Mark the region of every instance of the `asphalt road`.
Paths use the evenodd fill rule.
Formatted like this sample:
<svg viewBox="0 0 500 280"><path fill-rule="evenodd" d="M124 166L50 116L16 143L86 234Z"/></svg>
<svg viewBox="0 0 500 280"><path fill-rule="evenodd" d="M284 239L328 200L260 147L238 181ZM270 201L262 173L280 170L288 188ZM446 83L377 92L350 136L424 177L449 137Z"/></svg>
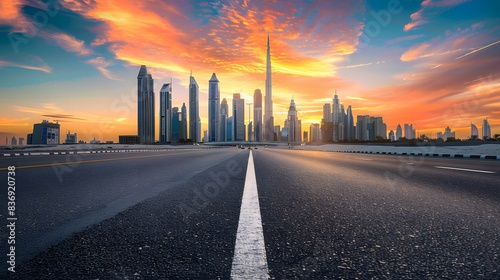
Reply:
<svg viewBox="0 0 500 280"><path fill-rule="evenodd" d="M268 276L274 279L497 279L500 275L500 162L484 160L353 154L260 148L252 151ZM0 159L0 175L7 178L7 166L16 165L16 273L8 272L5 253L2 262L0 279L23 279L230 279L240 218L243 211L242 196L247 187L246 179L249 150L224 148L212 150L200 150L98 154L17 157ZM1 242L2 252L8 252L6 239L10 233L3 226ZM2 220L7 224L7 203L1 208ZM1 201L7 201L7 183L0 195Z"/></svg>

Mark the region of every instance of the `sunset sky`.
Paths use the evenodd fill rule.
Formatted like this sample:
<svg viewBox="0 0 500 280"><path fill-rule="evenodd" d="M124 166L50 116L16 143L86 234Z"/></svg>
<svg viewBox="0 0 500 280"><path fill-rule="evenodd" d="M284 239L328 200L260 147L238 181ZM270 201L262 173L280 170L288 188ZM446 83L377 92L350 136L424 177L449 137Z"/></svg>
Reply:
<svg viewBox="0 0 500 280"><path fill-rule="evenodd" d="M500 1L438 0L396 1L392 0L346 1L326 0L282 1L218 0L120 1L90 0L40 1L0 0L0 145L4 145L5 137L24 137L32 131L33 125L45 119L60 121L62 140L68 130L78 133L79 140L118 140L119 134L137 134L137 75L141 64L145 64L155 80L157 116L161 85L173 79L173 105L179 107L188 102L188 87L190 70L200 86L200 107L203 130L207 127L208 81L214 71L220 81L221 98L227 98L229 103L233 93L240 92L247 102L253 102L253 91L258 88L264 93L267 31L271 39L275 124L283 125L291 98L295 99L303 130L309 130L309 124L321 122L323 103L330 102L336 89L344 106L352 105L354 115L382 116L390 131L399 124L412 123L419 133L434 137L448 125L461 138L469 137L471 121L481 130L483 119L488 118L493 134L500 133Z"/></svg>

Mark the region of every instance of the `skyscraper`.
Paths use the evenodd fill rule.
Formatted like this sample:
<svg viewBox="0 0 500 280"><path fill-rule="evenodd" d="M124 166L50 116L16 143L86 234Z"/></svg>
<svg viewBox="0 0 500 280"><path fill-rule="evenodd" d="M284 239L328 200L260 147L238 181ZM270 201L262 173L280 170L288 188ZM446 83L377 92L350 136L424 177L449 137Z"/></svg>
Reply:
<svg viewBox="0 0 500 280"><path fill-rule="evenodd" d="M287 118L286 125L288 132L288 141L289 143L300 142L300 131L299 124L297 116L296 106L294 100L295 99L292 99L290 104Z"/></svg>
<svg viewBox="0 0 500 280"><path fill-rule="evenodd" d="M220 123L219 125L220 119L220 94L219 81L214 72L209 82L209 91L208 96L209 100L208 107L209 105L208 112L208 137L207 142L215 142L220 140Z"/></svg>
<svg viewBox="0 0 500 280"><path fill-rule="evenodd" d="M265 93L265 103L264 126L264 140L269 141L274 141L274 122L273 113L272 90L272 75L271 62L270 47L270 43L269 32L268 34L267 46L266 67Z"/></svg>
<svg viewBox="0 0 500 280"><path fill-rule="evenodd" d="M396 139L395 139L396 141L400 140L403 136L402 132L402 128L400 124L398 124L396 131Z"/></svg>
<svg viewBox="0 0 500 280"><path fill-rule="evenodd" d="M220 135L219 137L220 141L226 141L227 137L227 120L229 112L229 109L228 104L226 98L223 98L220 108Z"/></svg>
<svg viewBox="0 0 500 280"><path fill-rule="evenodd" d="M201 123L199 113L199 88L197 83L195 79L191 74L190 78L189 89L189 136L193 142L201 142Z"/></svg>
<svg viewBox="0 0 500 280"><path fill-rule="evenodd" d="M155 142L155 134L154 93L154 85L152 77L147 71L146 65L141 65L141 67L137 77L138 81L138 135L141 143L145 143L147 144Z"/></svg>
<svg viewBox="0 0 500 280"><path fill-rule="evenodd" d="M347 113L346 113L345 132L345 139L350 141L356 139L356 135L354 121L353 117L352 110L351 106L348 106Z"/></svg>
<svg viewBox="0 0 500 280"><path fill-rule="evenodd" d="M159 143L165 143L172 142L172 118L173 114L172 109L172 84L168 83L163 85L160 91L160 123L159 130L160 136Z"/></svg>
<svg viewBox="0 0 500 280"><path fill-rule="evenodd" d="M416 137L416 132L413 128L413 124L404 124L404 137L407 139L415 139Z"/></svg>
<svg viewBox="0 0 500 280"><path fill-rule="evenodd" d="M335 142L339 142L337 141L342 140L340 132L341 128L340 123L341 125L342 117L340 103L338 97L336 89L335 92L333 100L332 116L333 128L333 141Z"/></svg>
<svg viewBox="0 0 500 280"><path fill-rule="evenodd" d="M256 89L254 92L254 118L253 122L254 130L254 141L258 142L262 140L262 94L260 89Z"/></svg>
<svg viewBox="0 0 500 280"><path fill-rule="evenodd" d="M234 93L236 94L233 94L233 126L233 141L245 141L245 136L244 115L244 108L245 106L244 99L241 99L241 97L239 93Z"/></svg>
<svg viewBox="0 0 500 280"><path fill-rule="evenodd" d="M471 123L471 139L477 139L479 135L477 126Z"/></svg>
<svg viewBox="0 0 500 280"><path fill-rule="evenodd" d="M332 122L331 104L329 103L325 103L323 106L323 121L326 122Z"/></svg>
<svg viewBox="0 0 500 280"><path fill-rule="evenodd" d="M172 110L172 117L171 124L172 129L171 143L178 143L180 139L180 119L179 108L177 107L173 107Z"/></svg>
<svg viewBox="0 0 500 280"><path fill-rule="evenodd" d="M187 135L187 109L185 103L183 103L180 114L179 123L179 135L180 139L182 139L186 140L188 136Z"/></svg>
<svg viewBox="0 0 500 280"><path fill-rule="evenodd" d="M319 142L320 140L320 125L318 124L311 124L310 127L310 142Z"/></svg>
<svg viewBox="0 0 500 280"><path fill-rule="evenodd" d="M487 119L484 119L483 123L482 132L483 139L486 140L490 138L491 138L491 128L489 123Z"/></svg>

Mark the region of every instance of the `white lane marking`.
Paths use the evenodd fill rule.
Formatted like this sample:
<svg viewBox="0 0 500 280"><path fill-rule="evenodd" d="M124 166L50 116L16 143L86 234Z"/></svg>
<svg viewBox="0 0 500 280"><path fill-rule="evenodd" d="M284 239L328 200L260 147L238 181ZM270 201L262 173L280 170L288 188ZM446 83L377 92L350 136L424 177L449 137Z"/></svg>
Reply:
<svg viewBox="0 0 500 280"><path fill-rule="evenodd" d="M250 151L244 188L241 207L238 227L234 254L231 272L231 279L269 279L267 261L259 202L255 172L252 151Z"/></svg>
<svg viewBox="0 0 500 280"><path fill-rule="evenodd" d="M491 171L479 170L471 169L457 168L453 167L439 166L435 166L435 168L444 169L455 170L462 171L473 172L484 173L493 174L497 172Z"/></svg>

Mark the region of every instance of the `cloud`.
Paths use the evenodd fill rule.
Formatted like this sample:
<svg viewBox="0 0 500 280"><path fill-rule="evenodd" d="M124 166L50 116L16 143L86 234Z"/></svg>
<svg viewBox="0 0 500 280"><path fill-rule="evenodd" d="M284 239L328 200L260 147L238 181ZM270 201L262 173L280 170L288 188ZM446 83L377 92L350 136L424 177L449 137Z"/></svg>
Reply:
<svg viewBox="0 0 500 280"><path fill-rule="evenodd" d="M48 117L60 120L61 119L79 120L87 120L84 118L75 117L74 115L62 114L43 114L42 116Z"/></svg>
<svg viewBox="0 0 500 280"><path fill-rule="evenodd" d="M386 44L389 45L393 45L402 42L407 41L411 41L420 38L424 36L423 34L418 34L416 35L412 35L399 37L388 41L387 42Z"/></svg>
<svg viewBox="0 0 500 280"><path fill-rule="evenodd" d="M40 66L22 64L22 63L15 62L3 60L0 59L0 68L5 67L14 67L32 70L36 71L40 71L46 73L50 73L52 72L52 68L40 59L35 57L34 61L40 61Z"/></svg>
<svg viewBox="0 0 500 280"><path fill-rule="evenodd" d="M122 81L122 80L114 76L112 72L107 69L107 67L112 66L114 63L111 62L102 57L98 57L85 61L89 64L93 66L105 77L112 80Z"/></svg>
<svg viewBox="0 0 500 280"><path fill-rule="evenodd" d="M69 52L75 53L81 56L86 56L91 54L94 52L89 48L88 48L83 40L80 40L73 36L62 32L49 32L45 31L40 35L50 42L56 44L65 50Z"/></svg>
<svg viewBox="0 0 500 280"><path fill-rule="evenodd" d="M404 26L404 31L412 30L421 25L428 23L433 16L453 7L470 1L472 0L423 0L420 9L410 15L411 21Z"/></svg>

